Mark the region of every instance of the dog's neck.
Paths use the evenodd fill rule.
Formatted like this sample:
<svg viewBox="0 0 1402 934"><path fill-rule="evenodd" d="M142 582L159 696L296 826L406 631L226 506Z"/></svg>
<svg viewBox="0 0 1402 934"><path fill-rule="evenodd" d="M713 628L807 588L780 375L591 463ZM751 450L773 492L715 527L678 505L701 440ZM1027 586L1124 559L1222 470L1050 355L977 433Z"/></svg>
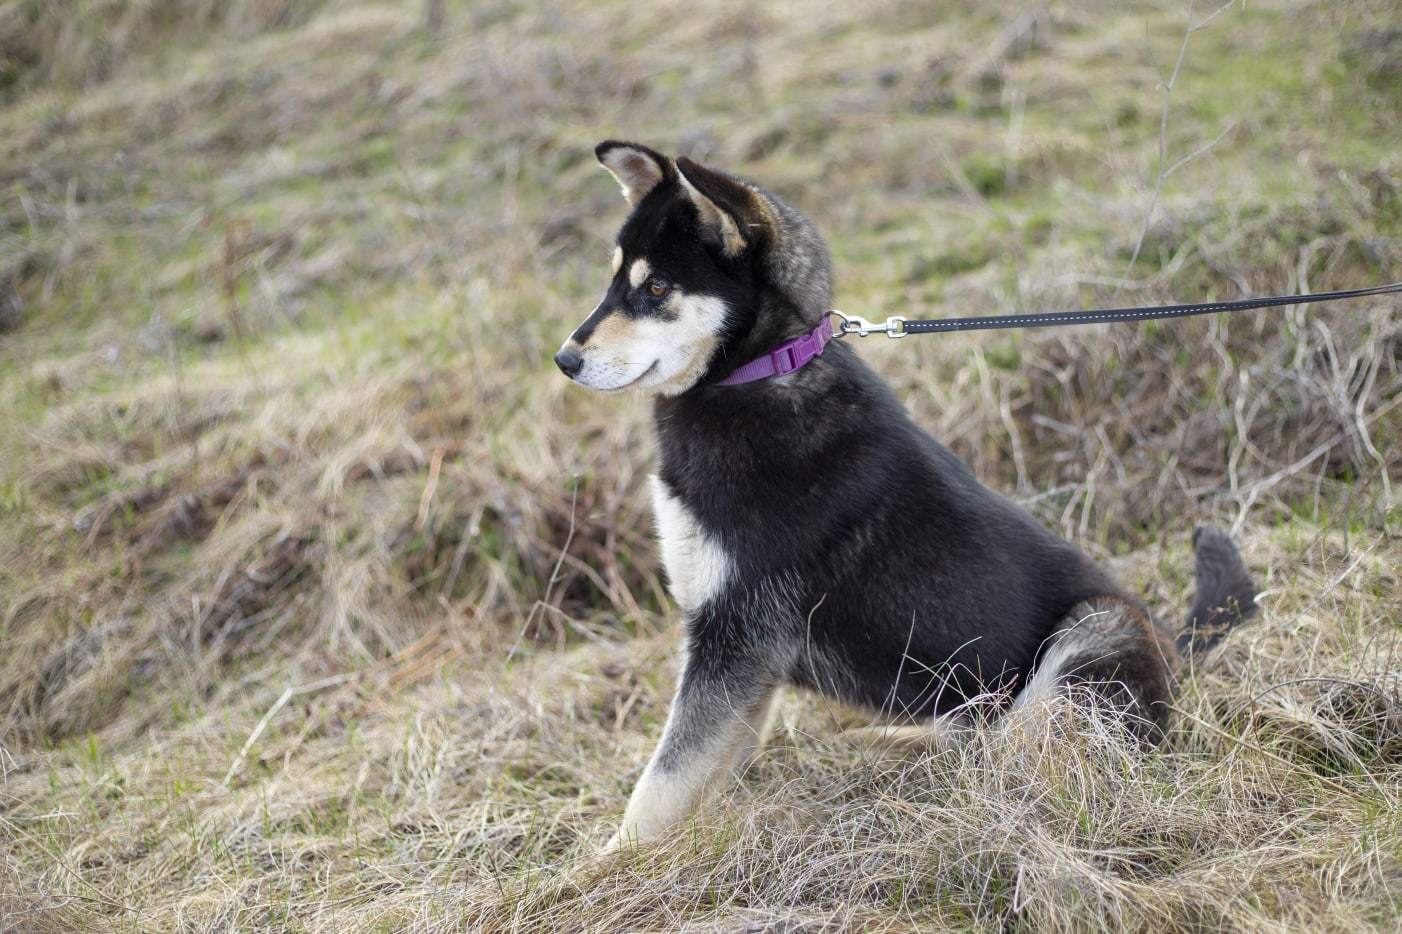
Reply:
<svg viewBox="0 0 1402 934"><path fill-rule="evenodd" d="M905 414L892 394L850 348L831 342L823 355L801 369L785 375L740 385L702 385L674 397L657 397L653 406L661 473L684 496L687 487L705 480L712 490L744 483L751 477L768 472L800 473L823 456L835 436L864 432L865 413L878 408L902 420ZM684 476L699 471L706 471L710 476Z"/></svg>
<svg viewBox="0 0 1402 934"><path fill-rule="evenodd" d="M806 314L792 300L777 289L771 289L760 297L754 323L741 338L726 343L711 364L698 389L716 385L739 367L774 350L785 343L809 334L827 312L824 310Z"/></svg>

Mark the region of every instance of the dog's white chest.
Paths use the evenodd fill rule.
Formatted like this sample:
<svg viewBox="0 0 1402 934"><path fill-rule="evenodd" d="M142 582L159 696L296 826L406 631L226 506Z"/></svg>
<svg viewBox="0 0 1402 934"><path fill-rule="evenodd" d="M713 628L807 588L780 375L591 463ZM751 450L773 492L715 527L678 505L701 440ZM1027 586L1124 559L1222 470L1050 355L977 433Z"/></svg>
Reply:
<svg viewBox="0 0 1402 934"><path fill-rule="evenodd" d="M714 597L722 590L732 571L732 561L728 553L703 530L690 510L670 492L655 473L650 477L654 503L654 510L662 560L668 577L669 588L674 598L685 612L692 612Z"/></svg>

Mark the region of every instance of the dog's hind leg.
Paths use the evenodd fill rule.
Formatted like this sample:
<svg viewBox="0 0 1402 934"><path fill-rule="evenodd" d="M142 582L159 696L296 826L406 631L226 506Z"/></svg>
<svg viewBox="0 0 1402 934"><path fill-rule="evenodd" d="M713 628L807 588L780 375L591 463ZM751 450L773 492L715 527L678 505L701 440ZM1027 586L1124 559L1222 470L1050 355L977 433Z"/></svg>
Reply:
<svg viewBox="0 0 1402 934"><path fill-rule="evenodd" d="M1095 699L1115 710L1135 737L1149 744L1158 742L1166 725L1171 694L1171 674L1178 661L1172 638L1160 630L1142 609L1119 597L1102 597L1078 604L1046 641L1031 676L1014 699L1011 713L1039 702L1066 688L1086 688Z"/></svg>
<svg viewBox="0 0 1402 934"><path fill-rule="evenodd" d="M735 775L739 777L767 742L774 726L781 690L776 688L770 692L767 702L763 702L746 716L746 721L749 731L745 736L737 753L734 768Z"/></svg>
<svg viewBox="0 0 1402 934"><path fill-rule="evenodd" d="M971 728L966 718L955 714L948 714L932 718L927 722L915 724L875 724L847 729L838 734L843 738L853 740L861 744L879 747L893 747L915 751L927 751L954 748L966 739Z"/></svg>
<svg viewBox="0 0 1402 934"><path fill-rule="evenodd" d="M695 653L688 658L660 744L632 793L621 826L605 847L606 853L624 845L650 840L689 817L716 784L731 774L742 756L756 745L772 706L778 682L754 659L733 659L728 665L702 664Z"/></svg>

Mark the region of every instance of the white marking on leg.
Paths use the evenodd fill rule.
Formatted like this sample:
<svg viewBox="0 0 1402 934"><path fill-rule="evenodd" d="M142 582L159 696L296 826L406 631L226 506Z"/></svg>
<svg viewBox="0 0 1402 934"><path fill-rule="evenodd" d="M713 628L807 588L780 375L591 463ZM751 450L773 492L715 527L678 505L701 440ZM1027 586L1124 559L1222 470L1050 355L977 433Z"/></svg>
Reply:
<svg viewBox="0 0 1402 934"><path fill-rule="evenodd" d="M680 729L679 720L687 716L680 695L670 711L662 740L634 789L619 828L603 849L606 853L625 845L649 841L689 817L717 784L731 774L747 745L756 739L755 720L763 718L771 707L775 689L768 686L748 710L730 709L713 721L706 720L711 734L703 745L686 751L684 760L664 768L661 764ZM670 757L675 759L678 750L671 748Z"/></svg>
<svg viewBox="0 0 1402 934"><path fill-rule="evenodd" d="M1070 638L1061 641L1043 654L1032 676L1015 697L1010 711L1016 710L1042 702L1054 695L1066 664L1071 658L1086 647L1082 644Z"/></svg>
<svg viewBox="0 0 1402 934"><path fill-rule="evenodd" d="M650 762L634 789L619 828L605 847L605 851L611 851L625 844L637 844L657 838L661 833L689 817L699 805L713 779L724 774L732 755L731 750L715 750L696 754L680 771L663 771L657 767L656 760Z"/></svg>
<svg viewBox="0 0 1402 934"><path fill-rule="evenodd" d="M1114 649L1114 638L1106 631L1117 621L1112 611L1096 611L1083 616L1074 626L1054 632L1048 641L1052 643L1043 653L1031 677L1015 697L1008 713L1050 699L1058 689L1063 678L1073 672L1066 667L1071 660L1091 650L1107 654Z"/></svg>
<svg viewBox="0 0 1402 934"><path fill-rule="evenodd" d="M721 592L733 572L733 562L726 550L703 530L693 514L677 497L673 496L658 476L654 474L650 478L653 494L655 516L662 560L667 573L670 592L684 612L692 612Z"/></svg>

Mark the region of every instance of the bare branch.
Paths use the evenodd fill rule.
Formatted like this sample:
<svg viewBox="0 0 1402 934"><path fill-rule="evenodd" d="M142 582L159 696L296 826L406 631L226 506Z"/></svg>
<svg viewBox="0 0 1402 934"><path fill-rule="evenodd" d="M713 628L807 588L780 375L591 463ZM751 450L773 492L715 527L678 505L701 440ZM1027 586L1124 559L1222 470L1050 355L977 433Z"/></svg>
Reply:
<svg viewBox="0 0 1402 934"><path fill-rule="evenodd" d="M1149 206L1145 214L1125 275L1126 279L1132 278L1132 272L1141 254L1146 237L1160 203L1165 181L1179 168L1209 151L1233 128L1235 124L1228 127L1211 142L1169 166L1167 132L1172 96L1182 69L1192 35L1208 25L1237 1L1229 0L1199 21L1193 22L1196 0L1190 0L1186 17L1188 21L1173 68L1167 80L1161 84L1162 94L1158 144L1159 150L1157 175Z"/></svg>

